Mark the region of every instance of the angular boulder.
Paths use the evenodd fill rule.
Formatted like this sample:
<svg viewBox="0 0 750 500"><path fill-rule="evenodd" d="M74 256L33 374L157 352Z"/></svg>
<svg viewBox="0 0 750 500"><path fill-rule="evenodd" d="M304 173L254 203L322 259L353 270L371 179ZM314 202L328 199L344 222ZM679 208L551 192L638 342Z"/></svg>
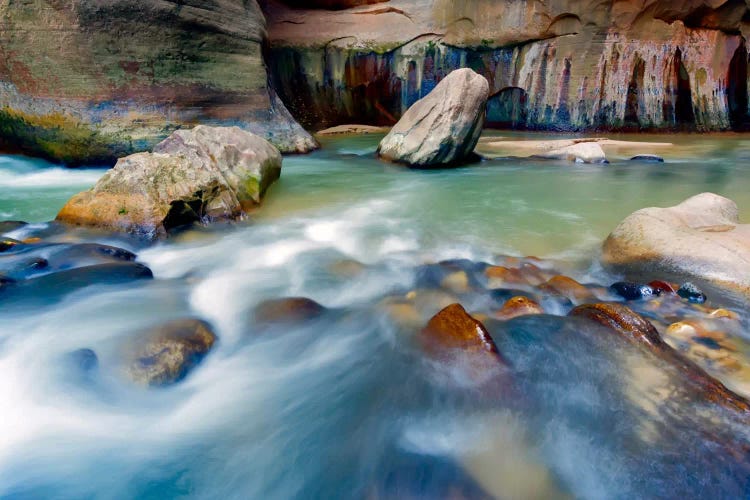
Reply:
<svg viewBox="0 0 750 500"><path fill-rule="evenodd" d="M153 153L139 153L120 159L115 166L103 176L91 190L81 192L70 199L57 216L58 221L132 233L151 238L166 234L170 229L198 221L218 219L234 219L242 216L245 211L259 204L266 190L280 175L282 159L278 150L266 140L236 127L216 127L198 126L190 130L179 130L156 146Z"/></svg>
<svg viewBox="0 0 750 500"><path fill-rule="evenodd" d="M127 371L130 378L135 382L143 385L156 386L163 386L177 382L186 376L190 369L197 365L212 348L216 340L216 336L209 325L203 321L196 319L189 318L171 321L147 331L140 337L140 341L130 349L127 358Z"/></svg>
<svg viewBox="0 0 750 500"><path fill-rule="evenodd" d="M620 223L604 242L602 260L604 265L635 279L642 278L646 281L657 275L661 278L676 281L692 280L699 286L715 290L727 290L745 301L750 300L750 225L740 224L737 206L733 201L713 193L702 193L670 208L646 208L633 213Z"/></svg>
<svg viewBox="0 0 750 500"><path fill-rule="evenodd" d="M446 77L425 97L412 105L379 145L378 154L382 159L415 167L432 167L447 166L465 161L473 152L481 133L485 118L485 110L490 86L484 77L467 68L463 68L452 72Z"/></svg>

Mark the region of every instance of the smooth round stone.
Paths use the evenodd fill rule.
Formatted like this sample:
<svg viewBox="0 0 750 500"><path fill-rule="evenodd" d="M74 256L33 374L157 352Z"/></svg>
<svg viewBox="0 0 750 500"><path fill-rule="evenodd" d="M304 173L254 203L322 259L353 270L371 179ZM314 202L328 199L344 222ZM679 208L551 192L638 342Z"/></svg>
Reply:
<svg viewBox="0 0 750 500"><path fill-rule="evenodd" d="M265 301L257 305L254 310L253 315L256 322L261 325L266 325L278 323L284 324L295 323L301 323L315 319L324 314L328 309L312 299L301 297L289 297L287 298L273 299Z"/></svg>
<svg viewBox="0 0 750 500"><path fill-rule="evenodd" d="M142 334L132 346L129 354L128 373L131 379L137 383L150 386L163 386L175 383L183 379L208 353L215 343L217 338L210 325L202 320L191 318L185 318L171 321L158 326Z"/></svg>
<svg viewBox="0 0 750 500"><path fill-rule="evenodd" d="M628 301L649 298L655 295L654 291L650 286L631 282L619 282L611 285L610 290L611 290L618 295Z"/></svg>
<svg viewBox="0 0 750 500"><path fill-rule="evenodd" d="M68 361L76 368L83 372L91 372L97 368L99 362L98 357L92 349L86 348L78 349L67 354Z"/></svg>
<svg viewBox="0 0 750 500"><path fill-rule="evenodd" d="M498 319L509 320L517 317L542 314L545 312L541 305L529 298L524 296L518 296L510 299L506 302L500 311L498 311L495 315Z"/></svg>
<svg viewBox="0 0 750 500"><path fill-rule="evenodd" d="M696 286L692 283L689 282L684 284L678 289L677 294L681 297L687 300L692 303L701 304L706 302L707 298L705 294Z"/></svg>

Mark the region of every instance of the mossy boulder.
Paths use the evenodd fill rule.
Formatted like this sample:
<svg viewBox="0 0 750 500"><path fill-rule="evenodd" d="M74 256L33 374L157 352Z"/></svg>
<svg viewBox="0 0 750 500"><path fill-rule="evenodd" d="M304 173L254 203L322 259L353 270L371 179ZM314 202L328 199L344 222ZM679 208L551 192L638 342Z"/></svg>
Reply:
<svg viewBox="0 0 750 500"><path fill-rule="evenodd" d="M201 221L239 218L248 210L258 205L270 184L280 177L282 159L278 150L266 140L236 127L215 127L199 126L189 130L179 130L156 146L153 153L139 153L120 159L114 168L104 175L92 189L79 193L71 198L56 217L58 221L78 225L92 226L131 233L150 238L162 236L174 228Z"/></svg>

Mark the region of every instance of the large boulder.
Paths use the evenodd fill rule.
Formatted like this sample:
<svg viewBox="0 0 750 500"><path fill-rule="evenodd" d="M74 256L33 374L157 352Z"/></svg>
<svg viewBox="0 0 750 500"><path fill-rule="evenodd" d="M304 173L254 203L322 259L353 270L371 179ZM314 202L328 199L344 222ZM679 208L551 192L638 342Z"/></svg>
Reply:
<svg viewBox="0 0 750 500"><path fill-rule="evenodd" d="M307 151L315 147L315 141L294 120L268 83L263 54L267 25L256 0L222 0L187 2L169 0L45 1L0 3L0 147L34 153L70 164L109 162L131 153L148 150L176 129L202 123L217 125L238 125L266 138L285 152Z"/></svg>
<svg viewBox="0 0 750 500"><path fill-rule="evenodd" d="M453 72L444 79L425 97L417 102L410 108L381 142L378 148L378 155L385 160L402 163L416 167L443 166L462 162L472 155L482 130L489 87L487 80L470 69L464 68Z"/></svg>
<svg viewBox="0 0 750 500"><path fill-rule="evenodd" d="M278 150L266 140L236 127L216 127L198 126L193 129L178 131L156 146L153 153L139 153L120 159L115 166L102 177L92 189L79 193L71 198L57 216L57 221L128 232L151 238L163 235L173 228L203 220L238 218L247 210L259 204L268 186L280 176L282 158Z"/></svg>
<svg viewBox="0 0 750 500"><path fill-rule="evenodd" d="M733 292L746 300L750 300L750 225L740 224L737 206L733 201L712 193L703 193L690 198L676 206L667 208L646 208L633 213L620 223L604 242L602 260L605 265L632 278L646 281L655 277L677 281L688 279L710 289L721 289Z"/></svg>

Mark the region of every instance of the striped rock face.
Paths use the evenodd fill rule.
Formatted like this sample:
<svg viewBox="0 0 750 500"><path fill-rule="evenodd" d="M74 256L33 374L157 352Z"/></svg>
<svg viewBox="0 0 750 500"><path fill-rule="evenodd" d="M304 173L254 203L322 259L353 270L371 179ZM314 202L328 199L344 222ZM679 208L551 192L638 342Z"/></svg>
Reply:
<svg viewBox="0 0 750 500"><path fill-rule="evenodd" d="M394 124L413 103L427 95L446 75L457 68L469 67L489 80L488 124L520 128L567 130L604 129L710 130L743 129L748 127L748 74L747 23L742 20L749 10L743 2L709 1L592 1L552 0L547 2L478 0L417 2L413 0L396 0L370 5L355 5L339 10L289 8L289 3L270 0L265 4L272 55L270 61L276 87L302 125L318 128L346 123Z"/></svg>
<svg viewBox="0 0 750 500"><path fill-rule="evenodd" d="M74 165L84 163L112 163L115 158L148 149L177 129L201 123L217 125L237 125L269 139L283 151L307 151L315 147L315 141L293 120L268 84L261 46L266 36L265 18L255 1L231 0L185 3L176 1L138 0L110 0L103 2L35 0L27 3L0 1L0 148L33 153Z"/></svg>

